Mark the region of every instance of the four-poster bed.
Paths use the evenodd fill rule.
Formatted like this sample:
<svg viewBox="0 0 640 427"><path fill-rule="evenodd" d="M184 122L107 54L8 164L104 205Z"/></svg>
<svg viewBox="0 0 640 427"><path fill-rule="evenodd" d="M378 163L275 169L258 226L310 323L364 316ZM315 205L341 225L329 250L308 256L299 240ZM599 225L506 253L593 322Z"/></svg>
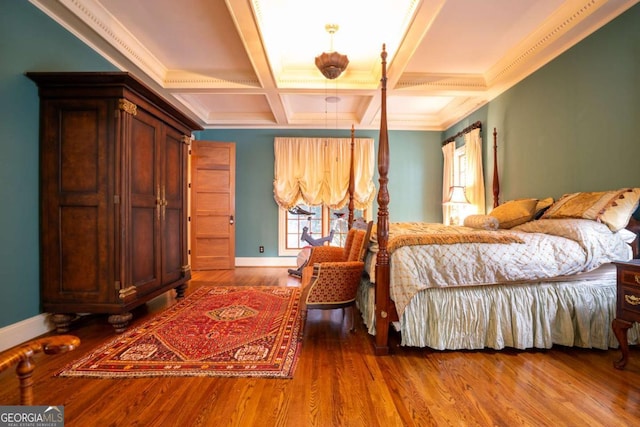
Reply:
<svg viewBox="0 0 640 427"><path fill-rule="evenodd" d="M379 187L377 199L378 213L374 236L375 251L369 252L369 278L362 281L357 302L370 333L375 335L375 354L388 354L389 327L393 324L398 325L404 345L430 347L440 349L468 349L489 347L496 349L505 347L528 348L532 347L547 348L554 344L601 348L618 347L613 332L609 333L611 322L615 316L615 271L611 274L609 255L615 260L630 254L630 240L635 236L633 257L639 257L637 249L640 224L632 217L626 228L634 233L623 242L620 233L605 231L615 237L596 243L588 242L579 244L602 246L595 250L604 253L603 260L593 261L589 268L603 263L603 272L584 274L577 280L560 272L561 278L504 281L486 282L476 285L452 286L435 286L417 290L401 307L401 314L392 296L395 276L409 277L408 281L420 281L439 272L407 261L408 270L415 269L415 276L409 271L392 275L392 261L400 262L396 254L402 252L396 247L390 248L390 229L397 225L389 222L389 193L388 189L389 153L386 101L386 50L382 45L381 114L378 156ZM570 225L569 232L562 229L560 233L589 234L602 234L605 225L588 219L568 220L549 219L550 221L531 221L511 230L478 231L486 241L471 242L464 239L461 245L467 250L513 247L523 253L538 252L527 248L532 235L539 245L566 239L555 236L540 238L547 231L536 229L543 223L559 228ZM493 206L498 207L499 188L497 166L497 134L494 128L494 161ZM486 254L479 252L475 259L475 268L490 277L497 276L489 264L479 264ZM636 343L640 334L640 328L633 327L629 332L629 342ZM419 244L419 251L436 249L445 245ZM524 240L493 240L500 233L509 234L509 238ZM468 228L455 231L466 238L471 234ZM636 188L618 197L636 197ZM411 249L414 258L427 257L421 252ZM438 319L441 309L447 305L449 313ZM597 228L597 231L582 232L583 225ZM446 316L452 316L451 322L459 322L462 317L464 325L450 323ZM480 127L479 121L462 132ZM418 224L411 223L404 228L419 228ZM436 255L434 265L442 261ZM439 233L452 234L442 229L438 229ZM458 257L460 264L469 261ZM447 250L455 245L448 243ZM467 267L474 268L472 261ZM583 297L583 288L588 295Z"/></svg>

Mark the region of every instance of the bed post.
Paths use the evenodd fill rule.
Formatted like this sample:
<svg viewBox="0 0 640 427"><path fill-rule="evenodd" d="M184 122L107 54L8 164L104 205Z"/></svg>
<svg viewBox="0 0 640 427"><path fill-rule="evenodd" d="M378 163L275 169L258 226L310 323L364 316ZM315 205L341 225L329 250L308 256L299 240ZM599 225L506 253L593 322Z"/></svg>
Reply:
<svg viewBox="0 0 640 427"><path fill-rule="evenodd" d="M493 148L494 160L493 181L493 208L496 208L499 204L499 194L500 188L498 175L497 154L497 132L495 126L494 128L493 135L494 139Z"/></svg>
<svg viewBox="0 0 640 427"><path fill-rule="evenodd" d="M389 255L387 251L389 222L388 213L389 195L387 185L388 181L389 151L386 105L386 85L387 81L386 70L386 64L387 52L383 43L381 56L382 62L381 95L381 112L378 157L379 187L378 197L377 238L379 248L376 259L375 300L376 333L375 342L375 355L381 355L388 354L389 312L390 299L389 290Z"/></svg>
<svg viewBox="0 0 640 427"><path fill-rule="evenodd" d="M348 221L348 228L351 229L354 219L354 213L355 205L354 207L355 179L354 165L355 139L355 133L354 126L352 123L351 132L351 137L350 152L351 156L350 167L349 188Z"/></svg>

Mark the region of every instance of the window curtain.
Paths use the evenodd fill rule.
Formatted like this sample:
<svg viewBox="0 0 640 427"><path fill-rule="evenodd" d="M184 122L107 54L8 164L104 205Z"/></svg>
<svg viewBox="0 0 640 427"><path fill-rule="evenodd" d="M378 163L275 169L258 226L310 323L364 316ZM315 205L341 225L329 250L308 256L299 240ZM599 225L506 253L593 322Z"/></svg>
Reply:
<svg viewBox="0 0 640 427"><path fill-rule="evenodd" d="M293 138L277 137L274 141L275 162L274 167L274 199L281 208L288 209L302 202L311 206L326 205L332 209L342 209L349 201L349 189L351 154L351 138ZM375 196L375 187L373 183L374 163L374 148L373 139L354 138L354 172L355 180L354 203L356 210L369 208Z"/></svg>
<svg viewBox="0 0 640 427"><path fill-rule="evenodd" d="M464 135L466 150L466 159L467 165L465 189L467 198L471 205L466 210L467 214L485 214L485 192L482 157L482 139L480 133L480 129L477 128Z"/></svg>
<svg viewBox="0 0 640 427"><path fill-rule="evenodd" d="M450 188L454 182L454 166L455 144L455 140L441 147L442 149L444 160L443 174L442 205L443 223L448 224L452 209L451 205L445 203L448 199Z"/></svg>

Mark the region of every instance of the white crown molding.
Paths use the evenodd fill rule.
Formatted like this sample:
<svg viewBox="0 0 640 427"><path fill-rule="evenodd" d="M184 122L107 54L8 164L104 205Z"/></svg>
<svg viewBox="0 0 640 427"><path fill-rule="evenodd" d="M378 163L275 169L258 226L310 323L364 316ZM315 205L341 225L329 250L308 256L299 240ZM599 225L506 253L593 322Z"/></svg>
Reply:
<svg viewBox="0 0 640 427"><path fill-rule="evenodd" d="M238 89L256 89L261 87L257 78L252 74L248 72L242 74L235 72L222 75L218 72L213 71L209 74L206 72L198 73L187 71L175 71L173 70L166 73L164 81L164 86L168 89L187 89L191 88L198 89L221 89L231 91Z"/></svg>
<svg viewBox="0 0 640 427"><path fill-rule="evenodd" d="M395 89L403 91L414 91L419 94L425 94L426 91L430 95L436 95L453 94L473 92L481 92L487 90L487 85L483 76L479 75L455 74L444 74L408 73L404 73L398 82Z"/></svg>
<svg viewBox="0 0 640 427"><path fill-rule="evenodd" d="M105 42L119 53L125 59L132 62L158 84L162 85L167 71L166 67L148 51L146 47L141 43L112 15L98 2L94 0L30 0L33 4L85 43L90 46L104 57L122 69L127 69L124 61L105 48Z"/></svg>

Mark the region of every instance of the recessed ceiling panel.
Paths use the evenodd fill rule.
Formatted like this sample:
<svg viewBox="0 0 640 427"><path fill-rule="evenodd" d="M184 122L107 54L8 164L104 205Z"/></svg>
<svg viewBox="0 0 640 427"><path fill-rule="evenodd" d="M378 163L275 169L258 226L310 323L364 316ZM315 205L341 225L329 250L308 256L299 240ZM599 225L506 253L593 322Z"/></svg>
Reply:
<svg viewBox="0 0 640 427"><path fill-rule="evenodd" d="M345 81L359 73L366 73L370 77L371 73L379 70L379 57L382 44L385 43L391 60L412 20L417 1L413 0L358 0L342 1L338 0L314 1L286 0L253 0L254 9L260 31L273 72L277 80L283 82L302 78L313 79L324 78L315 67L315 57L324 52L337 51L349 57L349 64L341 81ZM339 28L333 36L324 29L327 24L337 24Z"/></svg>
<svg viewBox="0 0 640 427"><path fill-rule="evenodd" d="M405 72L473 74L483 74L511 49L539 26L552 13L563 4L563 0L509 1L497 0L470 1L466 0L449 0L444 5L437 19L418 47L415 54L407 65Z"/></svg>
<svg viewBox="0 0 640 427"><path fill-rule="evenodd" d="M223 71L236 70L250 71L252 66L225 4L221 1L189 0L160 0L146 1L116 0L103 0L102 5L140 41L169 70L188 70L192 71L211 70Z"/></svg>

